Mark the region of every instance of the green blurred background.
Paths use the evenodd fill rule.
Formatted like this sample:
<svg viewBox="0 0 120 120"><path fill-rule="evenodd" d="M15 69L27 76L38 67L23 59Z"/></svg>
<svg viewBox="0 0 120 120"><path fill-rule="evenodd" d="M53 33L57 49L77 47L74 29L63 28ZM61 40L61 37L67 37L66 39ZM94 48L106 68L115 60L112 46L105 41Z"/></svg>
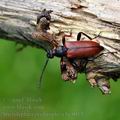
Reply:
<svg viewBox="0 0 120 120"><path fill-rule="evenodd" d="M0 120L39 120L111 120L115 119L116 120L120 120L119 109L120 111L120 96L119 91L120 87L119 80L118 83L111 81L111 86L112 94L106 96L101 94L101 92L96 88L91 88L85 78L85 74L79 75L76 83L74 84L68 82L64 82L61 78L60 71L60 59L56 58L50 60L46 70L45 71L42 81L42 85L41 89L37 88L40 75L42 69L46 59L46 53L43 51L35 48L29 47L25 48L23 51L16 53L16 46L14 42L11 42L0 39Z"/></svg>

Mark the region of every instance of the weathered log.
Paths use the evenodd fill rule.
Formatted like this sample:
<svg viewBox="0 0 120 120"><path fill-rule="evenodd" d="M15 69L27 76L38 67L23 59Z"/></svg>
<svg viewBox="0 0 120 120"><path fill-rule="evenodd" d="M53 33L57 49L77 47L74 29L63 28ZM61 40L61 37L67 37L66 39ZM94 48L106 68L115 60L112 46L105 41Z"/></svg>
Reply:
<svg viewBox="0 0 120 120"><path fill-rule="evenodd" d="M50 26L50 30L47 30L47 34L55 36L56 43L61 44L61 35L59 35L59 31L66 33L69 33L72 29L73 37L68 40L76 40L77 33L80 31L84 32L90 36L94 38L96 36L100 33L100 35L94 40L100 43L105 49L102 53L105 53L93 61L89 62L86 67L87 78L92 86L96 85L105 93L109 93L109 78L116 80L120 77L120 35L119 37L120 29L120 17L119 13L120 9L120 2L117 0L90 0L92 1L86 0L80 0L82 1L77 0L71 1L73 0L56 0L58 1L50 0L9 0L11 1L5 0L1 0L0 3L0 38L4 38L7 40L15 41L16 43L20 43L25 45L29 45L44 49L45 50L51 49L53 47L53 43L43 38L36 40L31 36L36 30L37 17L43 9L52 10L51 17Z"/></svg>

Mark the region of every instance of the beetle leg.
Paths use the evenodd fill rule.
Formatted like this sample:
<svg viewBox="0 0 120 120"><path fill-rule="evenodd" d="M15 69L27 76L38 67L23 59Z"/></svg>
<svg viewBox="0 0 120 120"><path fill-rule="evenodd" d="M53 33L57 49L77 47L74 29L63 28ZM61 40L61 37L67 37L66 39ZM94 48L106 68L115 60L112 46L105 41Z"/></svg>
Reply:
<svg viewBox="0 0 120 120"><path fill-rule="evenodd" d="M78 42L81 38L81 33L80 31L77 35L77 40Z"/></svg>
<svg viewBox="0 0 120 120"><path fill-rule="evenodd" d="M65 36L63 36L62 39L62 44L65 45Z"/></svg>
<svg viewBox="0 0 120 120"><path fill-rule="evenodd" d="M81 38L81 36L82 34L91 40L94 38L92 38L83 32L79 32L77 36L77 40L78 42Z"/></svg>
<svg viewBox="0 0 120 120"><path fill-rule="evenodd" d="M71 30L69 35L65 34L63 35L62 40L63 46L65 43L65 37L72 37L72 32Z"/></svg>
<svg viewBox="0 0 120 120"><path fill-rule="evenodd" d="M88 60L84 58L80 59L75 59L71 60L71 62L75 69L79 72L80 72L80 73L85 71L87 63L88 63Z"/></svg>
<svg viewBox="0 0 120 120"><path fill-rule="evenodd" d="M81 34L82 34L91 40L95 39L100 36L101 32L99 32L99 34L93 38L92 38L85 33L83 32L79 32L77 36L77 40L78 42L81 38Z"/></svg>

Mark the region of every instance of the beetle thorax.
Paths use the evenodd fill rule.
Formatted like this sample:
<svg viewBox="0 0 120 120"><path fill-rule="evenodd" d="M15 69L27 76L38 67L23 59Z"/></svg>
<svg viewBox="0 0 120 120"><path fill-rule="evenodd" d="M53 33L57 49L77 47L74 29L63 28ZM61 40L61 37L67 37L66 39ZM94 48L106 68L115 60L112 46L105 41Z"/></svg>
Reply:
<svg viewBox="0 0 120 120"><path fill-rule="evenodd" d="M66 52L67 52L67 48L64 47L64 46L60 46L56 48L48 51L47 54L48 59L49 58L53 58L54 56L58 57L62 57L65 56Z"/></svg>

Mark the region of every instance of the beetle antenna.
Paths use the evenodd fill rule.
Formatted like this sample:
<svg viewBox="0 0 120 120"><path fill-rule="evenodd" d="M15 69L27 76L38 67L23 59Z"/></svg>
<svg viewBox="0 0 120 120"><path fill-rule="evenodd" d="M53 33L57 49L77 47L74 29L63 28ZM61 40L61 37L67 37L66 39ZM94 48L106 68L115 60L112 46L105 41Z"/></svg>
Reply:
<svg viewBox="0 0 120 120"><path fill-rule="evenodd" d="M43 68L42 71L41 76L40 74L39 84L38 88L39 87L40 89L41 85L43 74L45 70L49 60L49 58L47 58Z"/></svg>

